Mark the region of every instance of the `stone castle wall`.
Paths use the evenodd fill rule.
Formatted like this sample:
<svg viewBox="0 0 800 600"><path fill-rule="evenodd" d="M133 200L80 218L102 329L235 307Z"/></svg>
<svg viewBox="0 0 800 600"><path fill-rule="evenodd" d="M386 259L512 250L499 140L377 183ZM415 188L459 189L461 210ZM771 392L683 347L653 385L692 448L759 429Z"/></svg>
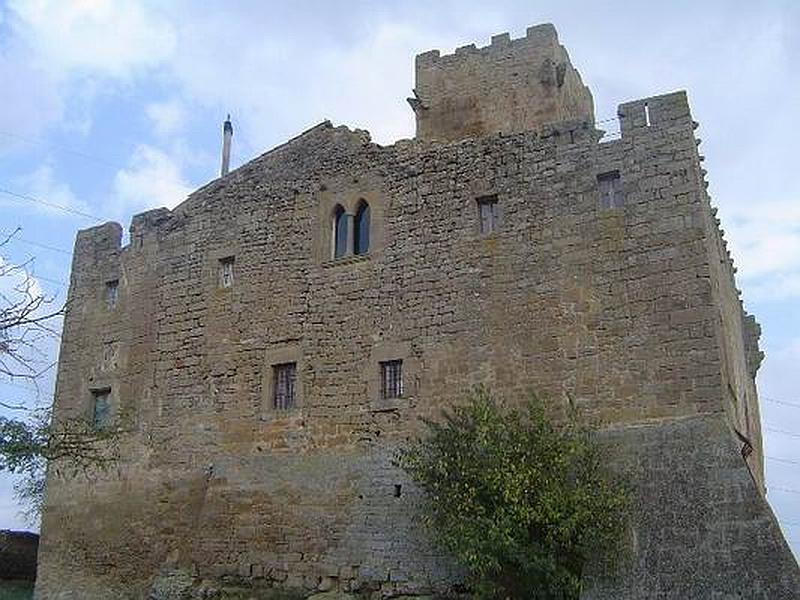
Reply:
<svg viewBox="0 0 800 600"><path fill-rule="evenodd" d="M686 555L716 573L711 583L699 576L685 582L686 597L788 598L798 578L776 525L737 451L731 426L742 423L740 406L757 407L743 335L753 355L754 326L744 319L709 206L685 93L672 93L643 101L620 106L622 139L600 144L596 130L581 119L510 135L490 135L443 145L418 139L380 148L364 134L325 123L199 190L172 212L161 209L134 218L130 245L122 248L120 226L107 224L78 234L57 384L56 418L91 415L92 390L110 389L113 412L132 415L136 427L124 442L122 462L111 472L79 480L62 479L51 468L43 525L37 598L141 598L163 576L180 571L202 580L232 578L296 588L378 589L384 595L448 590L460 573L429 541L414 515L420 494L390 462L398 446L420 429L419 417L435 417L483 382L508 402L521 402L533 391L547 398L556 414L572 400L588 415L607 424L622 467L631 471L649 505L637 514L632 573L648 573L646 590L639 579L595 585L592 597L668 598L681 550L701 539ZM331 259L331 219L337 202L351 211L364 198L372 209L372 244L368 255ZM277 412L270 404L272 365L297 362L298 408ZM379 361L403 359L405 395L388 402L379 398ZM617 209L600 207L597 175L619 171L626 203ZM499 200L499 229L488 236L479 232L477 199L492 194ZM758 420L749 412L752 474L761 482ZM784 575L741 576L779 555ZM234 286L219 287L219 260L234 256ZM108 309L103 292L109 280L119 280L118 304ZM711 531L688 534L685 522ZM694 570L682 561L684 580ZM708 445L691 449L701 435Z"/></svg>

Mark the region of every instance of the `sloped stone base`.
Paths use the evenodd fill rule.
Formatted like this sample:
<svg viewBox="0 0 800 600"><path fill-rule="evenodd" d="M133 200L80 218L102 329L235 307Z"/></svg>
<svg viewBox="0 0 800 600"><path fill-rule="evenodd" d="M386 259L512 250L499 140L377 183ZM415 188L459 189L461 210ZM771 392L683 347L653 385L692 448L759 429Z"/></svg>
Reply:
<svg viewBox="0 0 800 600"><path fill-rule="evenodd" d="M619 428L604 434L617 467L629 474L636 498L630 554L613 577L600 573L596 565L583 596L585 600L673 599L784 600L800 598L800 570L768 504L758 491L722 414L672 420L650 425Z"/></svg>

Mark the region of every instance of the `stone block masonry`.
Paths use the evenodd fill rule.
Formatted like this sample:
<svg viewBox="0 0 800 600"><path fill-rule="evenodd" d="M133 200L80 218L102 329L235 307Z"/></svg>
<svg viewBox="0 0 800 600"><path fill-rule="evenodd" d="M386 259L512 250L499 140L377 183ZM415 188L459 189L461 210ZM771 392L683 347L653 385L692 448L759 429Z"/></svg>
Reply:
<svg viewBox="0 0 800 600"><path fill-rule="evenodd" d="M413 98L408 99L415 113L417 125L417 139L436 139L448 141L496 133L512 133L531 130L550 123L567 120L594 122L594 111L592 95L571 63L566 50L559 43L555 28L550 23L527 28L526 37L512 40L507 33L493 36L489 47L478 48L473 44L459 48L452 55L442 56L435 50L418 55L416 59L416 84Z"/></svg>
<svg viewBox="0 0 800 600"><path fill-rule="evenodd" d="M123 442L123 459L113 472L66 480L51 469L42 528L37 598L144 598L181 580L189 587L224 581L299 590L367 591L381 597L451 591L464 577L448 556L430 542L416 515L420 494L391 463L396 449L420 429L420 420L464 400L474 385L484 383L510 403L523 402L533 390L548 399L556 415L572 401L607 427L618 466L631 472L640 502L632 528L632 563L627 575L610 582L595 576L588 598L796 598L800 576L763 497L762 452L754 375L760 361L757 323L742 310L729 260L706 190L686 94L677 92L620 105L621 139L599 144L600 132L565 100L540 123L506 115L520 130L488 130L444 142L425 136L384 147L371 143L367 133L323 123L199 190L173 211L158 209L133 218L130 246L121 247L121 226L110 223L78 233L58 374L55 419L91 414L94 393L106 393L113 414L133 414L134 430ZM368 251L355 252L356 214L365 201L369 205ZM402 365L402 385L386 395L385 364ZM474 61L493 60L495 50L468 52ZM107 303L107 283L117 282L116 304ZM274 401L278 380L291 401ZM480 210L487 198L497 205L489 217ZM347 252L334 259L339 234Z"/></svg>

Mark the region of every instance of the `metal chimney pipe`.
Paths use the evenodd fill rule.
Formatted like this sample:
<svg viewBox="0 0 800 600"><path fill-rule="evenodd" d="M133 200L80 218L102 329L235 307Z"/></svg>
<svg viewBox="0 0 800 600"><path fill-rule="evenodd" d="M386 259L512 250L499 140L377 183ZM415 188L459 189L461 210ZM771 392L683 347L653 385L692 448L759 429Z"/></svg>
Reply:
<svg viewBox="0 0 800 600"><path fill-rule="evenodd" d="M223 140L222 153L221 176L225 176L229 171L230 157L233 129L229 113L223 125Z"/></svg>

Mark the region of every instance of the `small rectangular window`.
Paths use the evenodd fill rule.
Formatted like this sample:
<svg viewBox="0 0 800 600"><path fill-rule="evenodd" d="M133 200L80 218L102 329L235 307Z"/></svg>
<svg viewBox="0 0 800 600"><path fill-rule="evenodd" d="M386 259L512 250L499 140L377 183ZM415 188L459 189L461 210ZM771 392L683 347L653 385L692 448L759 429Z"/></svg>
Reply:
<svg viewBox="0 0 800 600"><path fill-rule="evenodd" d="M296 363L293 362L273 365L273 378L274 382L273 397L273 407L278 410L287 410L295 407L296 403Z"/></svg>
<svg viewBox="0 0 800 600"><path fill-rule="evenodd" d="M233 286L234 280L234 256L224 258L219 260L219 287L224 288L229 288Z"/></svg>
<svg viewBox="0 0 800 600"><path fill-rule="evenodd" d="M392 360L380 363L381 373L381 395L383 399L395 399L403 397L402 360Z"/></svg>
<svg viewBox="0 0 800 600"><path fill-rule="evenodd" d="M498 201L496 195L482 197L477 199L479 215L479 228L481 234L488 234L497 231L498 227Z"/></svg>
<svg viewBox="0 0 800 600"><path fill-rule="evenodd" d="M113 309L116 307L118 299L118 294L119 280L112 280L105 283L105 295L106 305L108 309Z"/></svg>
<svg viewBox="0 0 800 600"><path fill-rule="evenodd" d="M624 205L624 198L619 170L605 173L597 175L599 194L599 201L600 207L604 209L619 208Z"/></svg>
<svg viewBox="0 0 800 600"><path fill-rule="evenodd" d="M101 370L113 370L117 368L118 354L118 350L116 342L105 342L103 348L103 353L101 363Z"/></svg>
<svg viewBox="0 0 800 600"><path fill-rule="evenodd" d="M92 390L93 401L92 414L92 422L95 429L100 430L109 427L111 418L110 401L110 389Z"/></svg>

